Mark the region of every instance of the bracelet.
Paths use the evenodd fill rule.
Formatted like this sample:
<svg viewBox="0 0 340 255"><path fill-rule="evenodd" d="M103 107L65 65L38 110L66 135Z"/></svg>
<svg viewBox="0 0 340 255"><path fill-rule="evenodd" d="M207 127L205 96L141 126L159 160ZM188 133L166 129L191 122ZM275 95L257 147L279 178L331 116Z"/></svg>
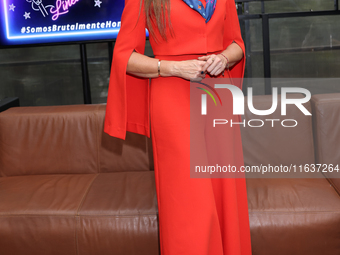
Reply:
<svg viewBox="0 0 340 255"><path fill-rule="evenodd" d="M219 54L222 55L227 61L226 69L229 69L229 59L222 53Z"/></svg>
<svg viewBox="0 0 340 255"><path fill-rule="evenodd" d="M158 64L158 77L162 76L160 74L160 63L161 61L159 59Z"/></svg>

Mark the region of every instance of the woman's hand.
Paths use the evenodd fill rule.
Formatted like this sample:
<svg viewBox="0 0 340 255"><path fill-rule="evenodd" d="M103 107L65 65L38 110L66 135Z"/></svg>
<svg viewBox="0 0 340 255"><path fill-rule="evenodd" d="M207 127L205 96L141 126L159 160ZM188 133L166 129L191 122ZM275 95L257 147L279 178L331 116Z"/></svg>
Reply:
<svg viewBox="0 0 340 255"><path fill-rule="evenodd" d="M202 60L206 62L204 66L203 65L203 70L204 72L208 72L211 76L217 76L222 73L225 69L228 63L226 59L222 55L218 54L219 55L212 54L211 55L203 56L198 58L198 60Z"/></svg>
<svg viewBox="0 0 340 255"><path fill-rule="evenodd" d="M203 71L208 72L211 76L216 76L222 73L225 69L226 68L231 67L234 65L243 58L243 51L241 47L235 42L234 41L222 52L221 53L223 54L216 54L218 55L213 54L204 56L198 58L198 60L201 60L206 61L206 65L203 67Z"/></svg>
<svg viewBox="0 0 340 255"><path fill-rule="evenodd" d="M172 76L175 76L183 78L188 80L195 81L200 81L205 78L204 66L206 63L206 61L193 59L195 60L189 60L179 61L173 62L172 71Z"/></svg>

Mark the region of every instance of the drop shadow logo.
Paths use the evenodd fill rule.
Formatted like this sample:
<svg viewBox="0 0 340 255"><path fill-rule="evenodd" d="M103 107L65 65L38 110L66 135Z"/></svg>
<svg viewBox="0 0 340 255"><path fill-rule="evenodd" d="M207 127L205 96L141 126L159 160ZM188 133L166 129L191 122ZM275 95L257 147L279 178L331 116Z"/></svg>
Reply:
<svg viewBox="0 0 340 255"><path fill-rule="evenodd" d="M207 96L206 94L202 94L202 96L201 111L202 115L206 115L207 111ZM209 89L210 90L215 94L219 101L221 106L222 106L222 101L219 94L217 92L213 87L205 83L201 82L197 82L197 83L202 85ZM211 97L215 104L215 106L217 105L215 97L213 96L211 92L204 88L200 87L195 87L202 90L208 94Z"/></svg>
<svg viewBox="0 0 340 255"><path fill-rule="evenodd" d="M220 95L221 93L223 96L223 90L227 90L231 93L232 99L233 115L245 115L245 97L242 90L237 86L230 84L219 84L217 83L211 86L203 82L197 82L207 88L195 87L205 92L207 94L201 94L201 115L207 115L208 113L207 95L209 95L214 102L215 106L218 107L216 100L212 93L214 93L220 102L220 106L222 106L222 101ZM311 94L310 91L304 88L292 87L281 87L281 116L287 116L287 105L295 105L304 115L309 116L313 115L302 104L309 102L311 98ZM232 127L238 125L253 127L261 127L265 125L265 122L269 122L273 128L276 122L280 122L283 127L296 127L298 124L297 120L293 119L264 119L266 120L258 119L243 120L242 122L236 122L231 119L227 119L219 118L221 119L214 118L212 123L213 127L220 125L224 125L228 124ZM278 87L272 87L272 104L270 108L265 110L259 110L254 107L253 92L252 87L247 87L247 107L252 114L259 116L265 116L273 114L277 110L278 104ZM306 95L302 98L287 98L288 93L298 93ZM221 91L219 95L217 90ZM260 124L253 124L258 123Z"/></svg>

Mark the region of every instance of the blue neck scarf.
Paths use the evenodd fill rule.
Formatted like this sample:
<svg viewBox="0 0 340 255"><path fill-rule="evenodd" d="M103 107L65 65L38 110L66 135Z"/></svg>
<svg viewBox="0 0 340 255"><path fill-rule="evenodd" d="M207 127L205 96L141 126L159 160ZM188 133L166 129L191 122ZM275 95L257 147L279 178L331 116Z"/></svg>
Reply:
<svg viewBox="0 0 340 255"><path fill-rule="evenodd" d="M189 7L195 10L199 13L200 13L203 18L205 18L205 22L207 23L211 18L214 12L216 5L216 0L206 0L206 8L204 8L203 4L198 0L183 0Z"/></svg>

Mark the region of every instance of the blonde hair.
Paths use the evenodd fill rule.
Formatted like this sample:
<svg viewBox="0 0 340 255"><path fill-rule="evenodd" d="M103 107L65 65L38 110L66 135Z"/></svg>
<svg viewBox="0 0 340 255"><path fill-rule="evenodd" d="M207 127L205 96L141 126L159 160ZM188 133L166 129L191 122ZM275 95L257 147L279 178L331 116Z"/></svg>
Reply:
<svg viewBox="0 0 340 255"><path fill-rule="evenodd" d="M170 0L140 0L140 12L143 2L144 1L144 10L143 10L145 14L147 26L150 34L155 38L155 41L159 41L158 40L155 35L155 29L157 29L163 40L167 41L167 27L171 28L170 29L171 36L173 36L173 32L170 17Z"/></svg>

